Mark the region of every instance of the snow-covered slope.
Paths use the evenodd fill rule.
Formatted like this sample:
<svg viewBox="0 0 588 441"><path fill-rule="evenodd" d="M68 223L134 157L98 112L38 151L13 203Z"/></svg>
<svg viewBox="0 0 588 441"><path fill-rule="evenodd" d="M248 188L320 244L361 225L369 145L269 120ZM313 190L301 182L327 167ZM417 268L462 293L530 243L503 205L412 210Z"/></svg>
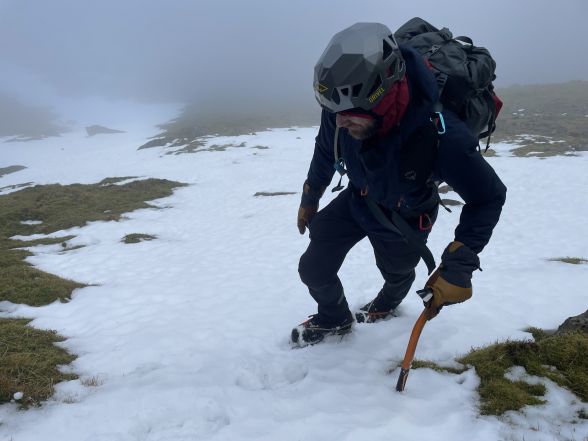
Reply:
<svg viewBox="0 0 588 441"><path fill-rule="evenodd" d="M149 121L121 133L87 138L81 129L60 138L16 144L0 144L3 166L24 165L27 169L0 178L0 187L23 183L92 183L111 176L163 177L191 184L156 203L166 209L134 211L122 222L97 222L66 232L78 236L70 244L87 246L62 254L54 247L38 247L30 262L43 270L93 286L76 291L71 302L38 308L1 303L2 317L34 317L33 326L56 330L69 339L63 345L78 356L72 367L81 379L58 385L56 396L40 408L21 412L11 405L0 406L0 441L237 440L474 440L584 440L588 435L588 421L570 424L581 404L568 392L549 383L549 404L499 419L478 416L475 371L453 376L424 369L412 371L404 394L394 391L400 362L414 321L423 307L413 292L400 307L400 317L374 325L357 325L352 335L309 348L293 350L288 345L289 330L316 310L297 274L298 259L309 241L294 226L300 191L311 158L316 128L277 129L253 135L210 139L209 144L244 146L175 156L160 148L136 150L156 130ZM550 329L586 308L587 266L547 261L554 256L588 256L586 177L588 156L535 159L509 157L505 155L488 159L510 190L502 219L481 258L483 270L474 276L475 297L465 304L447 308L424 328L416 357L444 362L475 347L508 338L529 338L521 329L531 325ZM358 307L373 297L382 284L369 243L363 242L351 251L340 273L351 305ZM450 214L442 211L429 243L437 256L452 238L460 213L459 207ZM157 240L130 245L119 242L128 233L156 234ZM413 290L421 287L427 275L422 263ZM298 192L292 195L254 197L255 192Z"/></svg>

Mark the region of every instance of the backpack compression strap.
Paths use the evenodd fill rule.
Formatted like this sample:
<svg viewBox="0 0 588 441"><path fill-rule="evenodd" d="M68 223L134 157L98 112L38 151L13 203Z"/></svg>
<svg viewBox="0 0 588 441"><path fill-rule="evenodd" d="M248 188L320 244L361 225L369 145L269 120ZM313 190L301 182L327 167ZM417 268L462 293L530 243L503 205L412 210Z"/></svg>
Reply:
<svg viewBox="0 0 588 441"><path fill-rule="evenodd" d="M376 219L385 227L399 234L407 244L411 245L418 253L421 256L427 267L429 276L435 270L436 266L435 260L431 252L422 238L416 234L412 228L397 211L393 210L391 212L390 218L386 215L374 200L370 196L365 196L365 200L368 207Z"/></svg>

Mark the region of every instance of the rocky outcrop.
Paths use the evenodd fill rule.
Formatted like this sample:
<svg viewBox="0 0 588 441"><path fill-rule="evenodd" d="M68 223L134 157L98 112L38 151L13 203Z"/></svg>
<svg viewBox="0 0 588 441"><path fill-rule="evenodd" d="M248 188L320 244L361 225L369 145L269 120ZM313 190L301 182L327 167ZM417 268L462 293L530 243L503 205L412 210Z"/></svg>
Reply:
<svg viewBox="0 0 588 441"><path fill-rule="evenodd" d="M98 125L94 125L86 127L86 131L88 136L94 136L98 134L107 134L122 133L126 133L123 131L117 130Z"/></svg>
<svg viewBox="0 0 588 441"><path fill-rule="evenodd" d="M556 333L559 334L566 332L575 331L580 331L588 334L588 310L581 314L576 316L570 317L563 322L559 327Z"/></svg>

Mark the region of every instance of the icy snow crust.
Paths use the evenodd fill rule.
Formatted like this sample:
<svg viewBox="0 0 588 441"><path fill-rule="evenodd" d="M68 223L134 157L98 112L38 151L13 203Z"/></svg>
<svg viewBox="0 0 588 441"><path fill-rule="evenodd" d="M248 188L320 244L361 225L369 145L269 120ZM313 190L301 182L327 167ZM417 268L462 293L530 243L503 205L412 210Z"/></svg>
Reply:
<svg viewBox="0 0 588 441"><path fill-rule="evenodd" d="M499 418L478 416L476 387L479 381L472 369L460 375L440 374L424 368L411 372L405 393L394 392L398 369L412 326L423 306L414 291L426 281L426 268L420 263L416 283L400 309L400 317L374 325L358 324L350 336L296 351L288 345L289 330L315 311L315 304L298 278L297 263L309 240L299 235L295 223L300 191L312 155L316 128L276 129L254 135L208 139L209 144L246 145L222 151L167 156L168 148L137 149L162 120L147 121L124 133L87 138L81 128L60 138L15 144L0 144L4 165L21 164L28 168L0 178L0 187L24 183L95 183L107 177L126 176L165 178L191 184L156 202L164 210L144 209L133 212L122 222L96 222L56 234L77 236L69 244L86 246L61 254L56 246L38 246L29 261L42 270L94 286L75 291L71 302L37 308L0 302L1 316L34 318L35 328L54 329L68 338L62 345L79 356L71 367L81 379L57 385L56 396L39 408L19 412L14 404L0 407L0 439L10 441L245 440L468 440L582 440L588 438L588 421L571 424L582 405L572 394L548 382L548 404ZM473 300L446 309L424 328L416 357L446 363L473 347L509 338L530 338L522 329L531 325L550 329L586 308L587 267L547 261L554 256L588 257L586 180L587 156L540 159L507 157L508 146L497 146L502 156L488 158L509 189L507 204L493 238L481 257L483 272L475 273ZM383 284L368 242L364 241L351 251L340 273L351 306L358 307L371 299ZM461 211L456 206L451 214L442 211L429 243L436 257L451 239ZM155 235L158 239L129 246L119 241L130 232ZM298 193L271 197L253 197L259 191ZM334 196L328 191L322 206Z"/></svg>

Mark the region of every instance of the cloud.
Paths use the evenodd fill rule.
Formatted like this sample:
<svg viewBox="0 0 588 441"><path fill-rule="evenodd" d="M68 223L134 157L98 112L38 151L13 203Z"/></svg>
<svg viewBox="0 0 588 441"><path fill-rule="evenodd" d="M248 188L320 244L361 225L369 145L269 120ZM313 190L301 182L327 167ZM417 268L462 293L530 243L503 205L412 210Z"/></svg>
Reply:
<svg viewBox="0 0 588 441"><path fill-rule="evenodd" d="M0 91L33 98L49 100L48 88L57 96L81 97L95 95L113 98L130 98L148 101L196 101L204 108L225 109L271 108L288 103L314 103L311 84L313 66L332 35L339 30L357 21L380 21L394 29L413 16L421 16L435 25L449 27L457 34L466 34L493 52L498 64L498 84L553 82L588 78L588 58L582 57L584 42L580 37L584 19L588 14L588 3L581 0L559 2L532 0L482 2L462 1L440 3L432 0L420 0L400 3L381 0L367 0L361 3L349 0L280 2L265 0L239 1L138 0L87 2L72 0L0 0L0 71L28 73L0 83ZM26 90L46 91L34 96Z"/></svg>

